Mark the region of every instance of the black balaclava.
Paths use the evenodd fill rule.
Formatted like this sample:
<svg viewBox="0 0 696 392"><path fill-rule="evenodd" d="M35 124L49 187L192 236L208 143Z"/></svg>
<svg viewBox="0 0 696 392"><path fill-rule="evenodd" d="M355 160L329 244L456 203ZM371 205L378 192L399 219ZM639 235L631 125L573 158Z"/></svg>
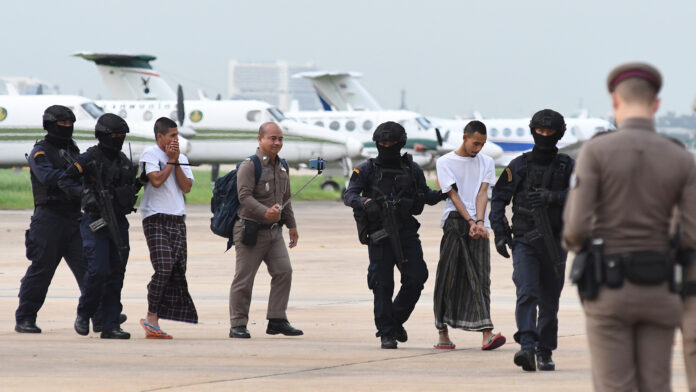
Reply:
<svg viewBox="0 0 696 392"><path fill-rule="evenodd" d="M534 159L543 162L548 162L552 160L558 151L556 145L565 133L566 127L563 116L559 113L550 109L544 109L534 114L529 125L535 144L532 150ZM553 135L545 136L536 133L536 129L551 129L556 131Z"/></svg>
<svg viewBox="0 0 696 392"><path fill-rule="evenodd" d="M381 164L387 167L400 167L401 154L400 150L404 147L407 137L405 130L401 125L395 122L389 121L379 125L375 130L373 134L373 141L375 141L378 152L377 161ZM389 147L380 146L379 142L390 141L396 143Z"/></svg>
<svg viewBox="0 0 696 392"><path fill-rule="evenodd" d="M119 138L112 137L113 134L124 134L129 132L129 128L126 122L120 117L111 113L106 113L99 118L95 127L95 136L99 141L98 147L107 154L107 156L112 157L122 150L121 149L125 140L125 137Z"/></svg>
<svg viewBox="0 0 696 392"><path fill-rule="evenodd" d="M76 119L72 110L64 106L58 105L53 105L46 109L43 116L43 128L47 131L46 140L60 148L65 148L71 144L74 125L66 126L58 125L58 121L71 121L74 123Z"/></svg>

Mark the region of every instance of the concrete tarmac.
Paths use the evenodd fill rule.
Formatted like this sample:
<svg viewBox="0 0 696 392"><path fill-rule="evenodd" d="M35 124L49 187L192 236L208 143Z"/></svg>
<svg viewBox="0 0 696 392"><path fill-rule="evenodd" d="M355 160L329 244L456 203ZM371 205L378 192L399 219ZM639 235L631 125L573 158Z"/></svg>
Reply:
<svg viewBox="0 0 696 392"><path fill-rule="evenodd" d="M188 206L188 283L200 317L197 325L161 320L161 327L175 338L169 341L147 340L137 321L147 313L146 286L153 272L138 213L130 216L131 251L121 298L128 320L122 327L133 335L128 341L101 340L95 332L83 338L72 329L79 293L76 283L65 262L60 264L36 323L44 330L38 335L14 333L18 287L29 263L25 257L24 234L33 211L0 211L0 391L136 391L303 390L397 391L408 390L541 391L587 391L592 389L589 355L582 312L575 287L567 281L560 303L559 349L553 353L557 371L526 373L513 364L513 355L520 347L513 342L515 297L511 261L500 257L492 247L491 308L495 330L503 333L509 342L495 351L481 351L481 334L455 330L450 333L457 349L443 352L432 348L437 339L432 310L432 296L441 235L439 221L443 206L427 207L419 218L421 239L430 276L415 311L405 326L410 339L396 350L382 350L375 334L372 312L372 294L367 287L367 248L358 243L352 211L338 202L293 202L300 236L298 247L289 251L294 271L288 317L293 325L304 330L304 337L266 336L266 307L271 279L263 266L257 275L248 327L252 336L251 340L229 339L228 293L235 266L234 248L224 254L225 240L209 231L210 213L208 206ZM686 390L680 335L676 335L673 362L673 389L679 391Z"/></svg>

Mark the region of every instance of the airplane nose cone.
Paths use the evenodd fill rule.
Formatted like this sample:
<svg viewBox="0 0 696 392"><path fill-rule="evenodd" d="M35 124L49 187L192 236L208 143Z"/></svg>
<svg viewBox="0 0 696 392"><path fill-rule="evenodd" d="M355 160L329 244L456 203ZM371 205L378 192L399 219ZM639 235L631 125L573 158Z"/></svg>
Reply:
<svg viewBox="0 0 696 392"><path fill-rule="evenodd" d="M363 145L363 144L356 139L351 137L346 140L346 145L348 156L349 157L353 158L354 157L358 157L362 155Z"/></svg>
<svg viewBox="0 0 696 392"><path fill-rule="evenodd" d="M503 155L503 149L499 146L497 144L490 142L488 142L484 144L484 145L481 152L495 160Z"/></svg>

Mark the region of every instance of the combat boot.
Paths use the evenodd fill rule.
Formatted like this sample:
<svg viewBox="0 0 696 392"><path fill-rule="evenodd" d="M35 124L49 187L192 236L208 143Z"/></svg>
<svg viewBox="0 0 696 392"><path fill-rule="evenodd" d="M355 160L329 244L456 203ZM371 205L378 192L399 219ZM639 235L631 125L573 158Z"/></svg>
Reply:
<svg viewBox="0 0 696 392"><path fill-rule="evenodd" d="M555 371L555 364L550 353L545 352L537 354L537 368L541 371Z"/></svg>
<svg viewBox="0 0 696 392"><path fill-rule="evenodd" d="M381 336L381 348L384 349L397 349L397 342L395 338L391 335L390 334L386 334Z"/></svg>
<svg viewBox="0 0 696 392"><path fill-rule="evenodd" d="M396 328L396 331L394 335L395 339L399 342L405 343L408 339L408 336L406 330L402 327L404 326L399 326L401 327Z"/></svg>
<svg viewBox="0 0 696 392"><path fill-rule="evenodd" d="M535 357L535 353L533 349L520 349L514 356L514 361L515 365L522 367L523 370L528 371L536 371Z"/></svg>

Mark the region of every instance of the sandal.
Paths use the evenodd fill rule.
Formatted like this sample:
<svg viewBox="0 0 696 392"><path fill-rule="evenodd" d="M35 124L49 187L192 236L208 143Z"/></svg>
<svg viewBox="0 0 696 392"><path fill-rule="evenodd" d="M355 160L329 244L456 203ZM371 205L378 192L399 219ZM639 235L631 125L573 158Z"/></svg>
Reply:
<svg viewBox="0 0 696 392"><path fill-rule="evenodd" d="M140 319L140 324L146 332L146 339L173 339L173 336L168 334L160 329L160 327L156 327L148 323L147 323L145 319Z"/></svg>
<svg viewBox="0 0 696 392"><path fill-rule="evenodd" d="M487 344L483 345L480 350L493 350L501 346L506 343L506 339L501 333L497 333L496 335L491 336Z"/></svg>
<svg viewBox="0 0 696 392"><path fill-rule="evenodd" d="M436 349L441 349L448 350L455 349L456 345L451 341L447 342L449 343L445 343L439 342L432 346Z"/></svg>

